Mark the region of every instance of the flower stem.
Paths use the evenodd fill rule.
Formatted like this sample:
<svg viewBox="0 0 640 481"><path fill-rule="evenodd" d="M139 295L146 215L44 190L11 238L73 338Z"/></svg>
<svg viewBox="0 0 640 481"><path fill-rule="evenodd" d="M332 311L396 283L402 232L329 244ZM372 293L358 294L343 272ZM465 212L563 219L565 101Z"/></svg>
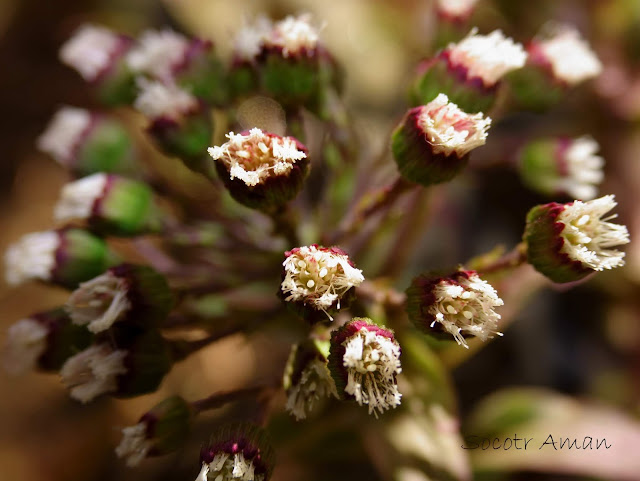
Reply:
<svg viewBox="0 0 640 481"><path fill-rule="evenodd" d="M476 269L479 275L483 275L500 273L502 271L508 271L516 268L525 263L527 259L526 252L526 245L523 243L519 243L509 252L494 261L484 265Z"/></svg>
<svg viewBox="0 0 640 481"><path fill-rule="evenodd" d="M297 232L297 226L296 217L290 206L287 205L286 207L268 212L268 214L273 221L274 228L274 232L283 235L287 241L288 248L292 248L300 246L300 239Z"/></svg>
<svg viewBox="0 0 640 481"><path fill-rule="evenodd" d="M350 224L340 229L332 236L331 243L339 243L343 238L348 236L360 229L366 220L376 213L388 210L401 195L411 189L418 186L406 180L402 177L398 177L390 184L380 189L370 192L364 194L363 198L359 201L353 214Z"/></svg>
<svg viewBox="0 0 640 481"><path fill-rule="evenodd" d="M180 361L185 359L190 355L211 344L219 340L237 333L243 331L246 326L232 326L225 329L221 330L206 337L195 341L175 340L169 342L174 361Z"/></svg>
<svg viewBox="0 0 640 481"><path fill-rule="evenodd" d="M260 396L264 392L270 390L275 386L266 384L232 391L227 391L217 392L205 398L192 402L191 404L195 412L199 413L203 411L215 409L219 408L230 402L237 401L246 398L255 398Z"/></svg>

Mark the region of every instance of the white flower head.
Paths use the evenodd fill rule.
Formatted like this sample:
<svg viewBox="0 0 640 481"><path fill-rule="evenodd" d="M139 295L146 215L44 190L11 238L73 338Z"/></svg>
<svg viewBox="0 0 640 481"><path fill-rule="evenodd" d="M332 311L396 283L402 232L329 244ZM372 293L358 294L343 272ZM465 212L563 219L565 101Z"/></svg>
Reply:
<svg viewBox="0 0 640 481"><path fill-rule="evenodd" d="M112 349L108 344L101 344L92 346L68 359L62 367L60 371L62 382L70 391L71 397L85 404L102 394L116 391L118 387L117 380L118 376L128 373L124 362L127 355L126 351Z"/></svg>
<svg viewBox="0 0 640 481"><path fill-rule="evenodd" d="M495 308L503 305L503 301L498 296L496 291L490 284L483 280L473 271L460 271L456 275L441 279L432 287L433 303L428 307L427 311L433 319L429 327L433 328L438 323L442 328L453 336L458 344L468 349L468 345L463 335L471 335L479 338L484 341L497 335L503 335L496 330L501 316L495 312Z"/></svg>
<svg viewBox="0 0 640 481"><path fill-rule="evenodd" d="M146 422L141 422L135 425L123 428L122 431L123 436L120 443L115 449L116 455L120 458L125 457L127 466L132 467L138 466L142 460L144 460L153 446L153 442L147 437L148 426Z"/></svg>
<svg viewBox="0 0 640 481"><path fill-rule="evenodd" d="M257 128L253 128L246 134L230 132L226 136L229 140L223 145L209 148L208 152L211 157L224 163L228 170L231 179L237 178L243 181L246 185L251 187L262 183L273 174L278 175L288 175L297 161L307 156L303 147L292 137L282 137L272 134L268 134Z"/></svg>
<svg viewBox="0 0 640 481"><path fill-rule="evenodd" d="M36 279L46 281L51 280L56 263L56 252L60 246L60 235L55 230L26 234L17 242L9 246L5 254L5 278L8 284L17 285L26 281Z"/></svg>
<svg viewBox="0 0 640 481"><path fill-rule="evenodd" d="M237 33L234 40L234 53L239 60L249 61L253 61L257 55L261 52L265 39L267 39L273 28L273 24L268 17L261 15L254 19L252 23L245 22L245 24Z"/></svg>
<svg viewBox="0 0 640 481"><path fill-rule="evenodd" d="M493 87L504 75L513 70L523 67L527 58L527 54L521 45L508 38L498 29L487 35L479 35L474 28L470 34L458 43L449 45L446 50L451 65L464 67L467 71L467 78L477 77L481 79L485 87Z"/></svg>
<svg viewBox="0 0 640 481"><path fill-rule="evenodd" d="M198 100L188 92L182 89L173 82L169 82L151 81L141 77L137 81L140 92L134 103L135 108L151 119L166 118L177 120L198 108Z"/></svg>
<svg viewBox="0 0 640 481"><path fill-rule="evenodd" d="M48 125L45 131L37 140L37 146L39 150L52 156L56 161L65 166L72 164L75 151L83 138L89 132L92 122L92 116L88 110L70 107L64 107L58 110Z"/></svg>
<svg viewBox="0 0 640 481"><path fill-rule="evenodd" d="M484 145L487 137L487 131L491 124L491 118L484 117L482 113L469 114L461 110L456 104L449 102L448 97L441 93L432 101L421 108L421 112L418 118L418 125L425 135L428 142L432 145L434 153L448 156L454 153L462 157L477 147Z"/></svg>
<svg viewBox="0 0 640 481"><path fill-rule="evenodd" d="M350 325L357 325L357 330L343 341L342 345L345 350L342 362L347 371L348 378L345 392L353 396L356 402L361 405L367 405L369 414L376 415L401 404L401 395L398 390L396 379L397 374L401 373L400 352L400 347L389 331L356 321Z"/></svg>
<svg viewBox="0 0 640 481"><path fill-rule="evenodd" d="M108 29L91 25L82 25L61 48L59 55L62 62L78 71L86 81L95 81L102 73L108 69L118 51L122 49L126 42L123 38Z"/></svg>
<svg viewBox="0 0 640 481"><path fill-rule="evenodd" d="M130 69L137 74L145 74L165 81L172 78L173 69L179 65L183 60L189 47L189 40L184 36L169 29L165 29L160 31L152 30L145 31L139 39L137 45L133 47L127 55L126 61Z"/></svg>
<svg viewBox="0 0 640 481"><path fill-rule="evenodd" d="M555 78L569 85L574 85L591 78L598 76L602 70L602 64L589 45L575 28L566 25L562 26L551 26L551 32L543 39L534 42L530 50L532 56L539 55L550 65Z"/></svg>
<svg viewBox="0 0 640 481"><path fill-rule="evenodd" d="M448 17L455 18L464 18L470 14L478 0L437 0L437 8L439 13Z"/></svg>
<svg viewBox="0 0 640 481"><path fill-rule="evenodd" d="M596 197L597 193L597 185L601 183L604 178L604 174L602 169L604 165L604 159L596 154L599 149L598 143L592 138L587 136L569 140L569 144L561 155L562 157L562 167L564 167L565 175L559 179L555 190L565 192L574 199L590 200Z"/></svg>
<svg viewBox="0 0 640 481"><path fill-rule="evenodd" d="M225 452L221 452L216 454L211 463L203 463L201 471L195 481L264 481L265 476L262 474L256 474L253 460L245 458L242 452L231 454Z"/></svg>
<svg viewBox="0 0 640 481"><path fill-rule="evenodd" d="M327 366L326 360L316 359L311 360L304 368L301 373L298 382L292 385L288 392L288 396L286 406L287 411L293 415L298 421L306 418L308 412L312 411L315 402L321 398L333 396L338 397L337 393L335 383Z"/></svg>
<svg viewBox="0 0 640 481"><path fill-rule="evenodd" d="M6 371L14 375L22 374L34 368L38 360L46 350L47 344L48 329L42 324L36 320L31 318L27 318L21 320L9 327L5 345L3 352L3 364Z"/></svg>
<svg viewBox="0 0 640 481"><path fill-rule="evenodd" d="M91 332L96 333L107 330L116 322L123 319L131 306L128 296L128 283L126 279L115 275L110 271L107 272L93 279L83 283L71 294L65 306L73 323L79 325L86 325Z"/></svg>
<svg viewBox="0 0 640 481"><path fill-rule="evenodd" d="M286 302L304 302L317 310L325 312L334 305L340 310L340 299L350 289L357 286L364 281L363 272L352 265L346 253L336 248L326 248L312 245L296 248L289 252L283 264L285 276L281 284L281 289Z"/></svg>
<svg viewBox="0 0 640 481"><path fill-rule="evenodd" d="M617 205L614 195L608 195L600 198L584 202L577 200L572 203L564 205L564 209L557 216L557 222L564 224L564 228L560 234L564 242L561 249L571 260L579 261L586 267L599 271L610 269L624 265L624 253L611 248L630 242L627 226L607 222L617 216L614 214L604 218L602 217Z"/></svg>
<svg viewBox="0 0 640 481"><path fill-rule="evenodd" d="M54 218L58 221L68 221L76 219L88 219L92 214L95 202L103 196L108 183L108 175L103 173L97 173L66 184L62 189L60 198L54 209Z"/></svg>
<svg viewBox="0 0 640 481"><path fill-rule="evenodd" d="M273 47L282 49L282 56L287 57L303 53L309 55L315 51L319 39L318 30L310 24L311 14L304 14L297 17L293 16L288 16L274 25L269 35L263 39L265 47Z"/></svg>

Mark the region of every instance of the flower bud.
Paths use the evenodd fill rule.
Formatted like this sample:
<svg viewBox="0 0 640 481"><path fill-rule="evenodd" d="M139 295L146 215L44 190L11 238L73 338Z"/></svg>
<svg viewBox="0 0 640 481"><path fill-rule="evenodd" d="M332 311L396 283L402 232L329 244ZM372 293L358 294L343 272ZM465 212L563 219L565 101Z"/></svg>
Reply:
<svg viewBox="0 0 640 481"><path fill-rule="evenodd" d="M297 18L290 15L274 25L269 35L263 39L263 49L261 53L260 68L263 89L281 103L286 106L303 104L315 94L318 88L318 31L309 23L310 17L305 15Z"/></svg>
<svg viewBox="0 0 640 481"><path fill-rule="evenodd" d="M155 200L152 189L144 183L123 177L101 173L97 173L65 185L62 190L60 199L54 208L54 216L57 221L68 222L76 220L84 220L92 230L106 234L125 236L131 236L160 231L162 224L162 213Z"/></svg>
<svg viewBox="0 0 640 481"><path fill-rule="evenodd" d="M437 0L436 5L437 12L439 17L444 20L453 23L463 23L469 19L475 9L475 5L478 0Z"/></svg>
<svg viewBox="0 0 640 481"><path fill-rule="evenodd" d="M239 480L268 481L273 471L275 456L264 431L256 426L246 425L240 425L225 428L213 438L208 447L204 448L201 453L202 468L196 481L232 481Z"/></svg>
<svg viewBox="0 0 640 481"><path fill-rule="evenodd" d="M237 32L233 42L233 50L229 75L229 88L234 98L245 97L257 92L259 87L260 80L258 66L257 68L258 57L262 50L264 39L270 35L273 25L270 19L265 16L257 16L252 23L245 22L245 25Z"/></svg>
<svg viewBox="0 0 640 481"><path fill-rule="evenodd" d="M109 269L98 277L83 283L72 293L65 307L72 321L78 325L87 325L89 331L96 333L108 330L116 321L144 327L156 326L167 316L173 305L172 294L164 277L148 266L128 264L121 264Z"/></svg>
<svg viewBox="0 0 640 481"><path fill-rule="evenodd" d="M94 236L85 230L73 228L64 228L58 230L33 233L25 235L18 242L11 245L5 253L5 279L11 285L17 285L30 280L39 280L56 284L70 288L75 288L79 283L90 279L118 262L118 257L112 252L103 239Z"/></svg>
<svg viewBox="0 0 640 481"><path fill-rule="evenodd" d="M400 355L401 349L392 331L375 325L369 318L355 318L332 333L329 360L329 367L337 388L338 393L342 398L353 399L360 405L367 405L369 414L378 415L389 409L400 405L401 395L398 391L396 377L401 372Z"/></svg>
<svg viewBox="0 0 640 481"><path fill-rule="evenodd" d="M504 305L494 288L488 283L480 278L475 271L460 270L450 275L442 277L421 275L415 278L407 290L407 311L409 318L417 328L426 333L441 338L446 338L451 334L458 344L468 348L465 338L475 336L484 341L497 335L503 335L497 331L500 315L495 312L495 308Z"/></svg>
<svg viewBox="0 0 640 481"><path fill-rule="evenodd" d="M311 323L326 319L333 320L331 314L341 309L341 302L348 301L348 294L352 288L357 286L364 281L362 271L356 268L345 252L336 247L329 248L313 245L295 248L285 253L283 277L279 293L280 297L296 312Z"/></svg>
<svg viewBox="0 0 640 481"><path fill-rule="evenodd" d="M93 337L86 329L73 325L64 309L58 308L47 311L40 312L21 320L9 327L3 354L3 363L6 370L13 375L22 374L37 367L39 369L46 371L57 371L69 357L90 345Z"/></svg>
<svg viewBox="0 0 640 481"><path fill-rule="evenodd" d="M524 68L509 75L509 81L512 92L520 107L536 111L542 111L547 109L562 100L568 89L601 74L602 66L598 58L577 30L571 26L561 25L551 25L543 34L531 41L527 48L528 55L527 64Z"/></svg>
<svg viewBox="0 0 640 481"><path fill-rule="evenodd" d="M286 410L299 421L306 418L307 414L312 410L316 401L322 398L333 396L338 397L334 381L328 368L327 361L329 350L329 343L325 341L309 340L293 346L285 370L283 382L287 395Z"/></svg>
<svg viewBox="0 0 640 481"><path fill-rule="evenodd" d="M307 149L293 137L283 137L254 128L249 131L237 134L230 132L225 136L230 140L221 146L212 147L207 150L214 160L218 174L234 199L244 205L264 211L273 211L279 209L296 196L302 187L305 178L308 172L309 162L307 158Z"/></svg>
<svg viewBox="0 0 640 481"><path fill-rule="evenodd" d="M61 47L60 58L63 63L77 70L84 79L94 85L101 101L109 105L113 105L132 102L135 91L133 77L123 60L132 45L131 39L125 36L116 34L106 28L89 25L84 25L74 32L73 36Z"/></svg>
<svg viewBox="0 0 640 481"><path fill-rule="evenodd" d="M261 50L257 60L262 88L266 93L274 98L286 108L304 106L317 113L321 107L322 98L326 89L331 87L339 89L341 80L341 73L335 61L328 51L320 44L318 30L310 24L310 15L302 15L298 17L289 16L273 25L269 33L262 37Z"/></svg>
<svg viewBox="0 0 640 481"><path fill-rule="evenodd" d="M82 109L70 107L62 107L54 116L43 134L38 138L37 145L40 150L50 155L59 163L77 176L83 176L98 172L129 174L135 173L137 169L132 139L124 127L114 119Z"/></svg>
<svg viewBox="0 0 640 481"><path fill-rule="evenodd" d="M213 44L209 41L196 38L190 41L184 60L175 68L174 75L177 83L198 98L217 106L224 106L227 102L229 88L227 74L221 61L214 53Z"/></svg>
<svg viewBox="0 0 640 481"><path fill-rule="evenodd" d="M575 28L565 25L556 25L546 32L543 37L533 40L527 49L529 54L528 60L530 64L546 70L554 81L569 86L573 86L599 75L602 70L602 65L597 56Z"/></svg>
<svg viewBox="0 0 640 481"><path fill-rule="evenodd" d="M130 467L135 467L144 459L151 456L161 456L177 450L182 447L190 432L193 412L189 403L179 396L172 396L162 401L142 416L136 425L122 429L123 436L121 441L115 450L118 457L126 459L126 464Z"/></svg>
<svg viewBox="0 0 640 481"><path fill-rule="evenodd" d="M563 195L576 199L587 200L595 198L597 194L597 185L602 182L604 175L603 171L604 159L596 154L599 147L598 143L590 137L584 136L576 139L564 138L550 138L534 141L525 146L520 154L519 171L524 183L534 190L548 196Z"/></svg>
<svg viewBox="0 0 640 481"><path fill-rule="evenodd" d="M71 397L83 403L89 402L101 395L108 394L118 397L133 397L155 391L171 367L172 361L169 346L157 331L152 330L132 340L127 336L123 336L127 342L116 339L116 342L96 344L73 356L66 361L60 371L62 382L70 391Z"/></svg>
<svg viewBox="0 0 640 481"><path fill-rule="evenodd" d="M613 195L608 195L600 198L584 202L578 200L565 204L551 203L537 206L529 211L523 238L526 244L528 261L539 271L554 282L561 283L576 281L594 272L617 267L624 265L624 253L611 248L629 242L629 234L626 226L607 222L616 215L602 217L617 205Z"/></svg>
<svg viewBox="0 0 640 481"><path fill-rule="evenodd" d="M426 105L410 109L392 136L392 151L400 172L407 180L427 186L450 180L466 166L470 151L484 144L491 121L489 117L484 118L482 113L468 114L449 101L445 94L439 94L436 98Z"/></svg>
<svg viewBox="0 0 640 481"><path fill-rule="evenodd" d="M501 79L506 73L522 67L525 63L527 56L522 46L505 37L501 31L497 30L488 35L477 35L475 28L466 38L456 44L451 44L440 53L436 58L425 61L418 67L418 76L412 92L412 100L415 105L425 104L441 93L446 94L450 100L464 110L473 112L486 111L492 106Z"/></svg>
<svg viewBox="0 0 640 481"><path fill-rule="evenodd" d="M142 74L165 83L170 83L174 82L195 96L216 104L223 104L226 99L223 68L221 63L213 53L211 42L197 38L189 39L182 35L169 29L160 31L148 30L141 35L136 44L128 54L126 60L130 69L138 74Z"/></svg>
<svg viewBox="0 0 640 481"><path fill-rule="evenodd" d="M208 109L196 98L173 83L164 83L142 79L138 82L142 91L135 102L134 106L152 121L147 129L158 148L168 155L179 157L190 169L199 170L198 163L202 160L207 148L210 144L213 130L212 118Z"/></svg>

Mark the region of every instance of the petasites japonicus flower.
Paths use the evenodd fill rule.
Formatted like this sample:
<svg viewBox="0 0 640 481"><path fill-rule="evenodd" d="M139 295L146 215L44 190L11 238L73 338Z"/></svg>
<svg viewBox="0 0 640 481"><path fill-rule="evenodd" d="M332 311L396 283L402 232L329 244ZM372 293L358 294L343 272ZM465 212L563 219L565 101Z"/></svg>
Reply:
<svg viewBox="0 0 640 481"><path fill-rule="evenodd" d="M183 446L190 431L194 413L191 405L180 396L172 396L160 402L142 416L136 424L122 429L122 440L115 450L118 457L126 459L126 464L131 467L139 465L141 461L148 457L159 456L175 451Z"/></svg>
<svg viewBox="0 0 640 481"><path fill-rule="evenodd" d="M329 352L329 341L308 340L293 346L285 370L283 383L287 396L286 410L298 420L305 419L316 403L320 399L337 395L336 387L327 364L327 359Z"/></svg>
<svg viewBox="0 0 640 481"><path fill-rule="evenodd" d="M83 25L74 32L72 36L60 49L59 57L62 62L78 71L81 76L88 82L94 85L101 100L108 104L128 103L132 100L135 91L133 77L124 60L125 56L131 47L132 39L123 35L117 34L105 28L91 25Z"/></svg>
<svg viewBox="0 0 640 481"><path fill-rule="evenodd" d="M534 141L526 145L522 150L519 156L518 170L525 184L536 191L549 196L558 195L564 195L570 198L584 200L590 200L596 197L598 192L598 186L604 178L604 159L596 154L599 148L598 143L592 138L587 136L576 138L547 138Z"/></svg>
<svg viewBox="0 0 640 481"><path fill-rule="evenodd" d="M62 382L69 390L71 397L83 403L87 403L104 394L126 398L140 395L155 391L171 367L173 362L170 346L157 330L150 330L141 335L132 337L129 332L122 335L115 334L110 338L95 344L71 357L65 362L60 371Z"/></svg>
<svg viewBox="0 0 640 481"><path fill-rule="evenodd" d="M2 357L4 367L7 372L17 375L36 368L45 371L57 371L68 358L89 346L93 337L86 329L72 324L65 310L60 308L36 313L10 326L8 330Z"/></svg>
<svg viewBox="0 0 640 481"><path fill-rule="evenodd" d="M85 221L92 230L107 234L124 236L137 235L159 231L162 225L162 213L155 199L152 189L145 183L112 174L97 173L65 185L62 189L60 199L54 209L54 216L57 221L69 222L76 220Z"/></svg>
<svg viewBox="0 0 640 481"><path fill-rule="evenodd" d="M73 228L65 228L56 230L32 233L26 235L8 248L5 254L5 278L10 285L17 285L30 280L38 280L58 284L65 287L74 288L81 282L88 280L103 272L109 267L120 262L118 256L112 252L103 239L99 238L84 230Z"/></svg>
<svg viewBox="0 0 640 481"><path fill-rule="evenodd" d="M529 54L528 62L546 71L555 82L568 86L572 86L597 76L602 72L602 64L587 42L582 38L578 30L571 26L565 25L550 25L543 34L536 38L528 45L527 50Z"/></svg>
<svg viewBox="0 0 640 481"><path fill-rule="evenodd" d="M472 14L475 8L475 6L478 0L437 0L436 5L436 10L439 16L443 19L450 22L461 23L467 20Z"/></svg>
<svg viewBox="0 0 640 481"><path fill-rule="evenodd" d="M521 45L506 37L499 29L487 35L479 35L474 28L469 35L456 44L450 44L434 58L423 61L418 67L417 76L412 93L414 105L424 104L434 98L440 93L444 93L454 102L466 111L475 112L488 110L494 102L497 89L503 76L509 72L524 66L528 54Z"/></svg>
<svg viewBox="0 0 640 481"><path fill-rule="evenodd" d="M283 137L254 128L249 131L237 134L230 132L226 136L229 140L222 145L208 148L209 155L214 159L217 172L233 198L246 206L266 211L272 211L280 208L297 195L308 172L309 162L307 158L307 149L293 137Z"/></svg>
<svg viewBox="0 0 640 481"><path fill-rule="evenodd" d="M617 205L612 194L585 202L577 200L568 204L551 203L534 207L529 211L523 239L526 243L528 261L540 272L553 281L560 283L576 281L594 272L617 267L624 265L624 253L613 248L629 242L629 234L626 226L608 222L617 215L604 216Z"/></svg>
<svg viewBox="0 0 640 481"><path fill-rule="evenodd" d="M121 264L109 269L104 273L95 278L81 284L71 295L65 307L72 321L78 325L86 325L91 332L97 333L107 330L116 322L123 322L138 326L157 326L167 315L173 304L172 294L164 277L149 266L129 264Z"/></svg>
<svg viewBox="0 0 640 481"><path fill-rule="evenodd" d="M202 171L201 163L206 159L205 151L210 144L213 130L213 123L210 110L198 99L189 92L172 81L163 82L141 78L138 82L140 92L134 103L134 107L145 115L150 121L147 131L156 145L167 155L178 157L192 170Z"/></svg>
<svg viewBox="0 0 640 481"><path fill-rule="evenodd" d="M407 290L407 311L409 318L417 328L426 333L441 338L453 336L458 344L468 348L466 337L474 336L484 341L497 335L503 335L496 329L501 316L495 312L495 308L504 305L495 289L488 283L480 278L475 271L460 270L446 276L434 276L422 275L415 278Z"/></svg>
<svg viewBox="0 0 640 481"><path fill-rule="evenodd" d="M71 171L74 175L83 176L98 172L106 172L126 174L132 174L136 169L135 154L131 137L124 127L116 120L107 116L83 109L65 106L57 111L47 126L45 131L37 140L38 149L48 154L64 167Z"/></svg>
<svg viewBox="0 0 640 481"><path fill-rule="evenodd" d="M376 415L401 404L401 395L398 390L396 378L401 371L400 355L401 349L392 331L374 324L369 318L355 318L332 333L329 359L329 367L337 388L338 394L341 398L354 400L362 406L367 404L369 413Z"/></svg>
<svg viewBox="0 0 640 481"><path fill-rule="evenodd" d="M508 79L511 88L511 92L517 103L518 107L536 111L544 111L562 100L568 93L569 89L581 83L598 76L602 70L602 64L596 55L574 27L560 24L549 24L543 28L543 32L531 41L527 47L528 57L527 62L524 68L509 74Z"/></svg>
<svg viewBox="0 0 640 481"><path fill-rule="evenodd" d="M424 185L429 185L448 181L465 167L470 151L485 144L491 119L481 113L469 114L463 111L456 105L450 102L446 94L440 94L426 105L410 109L392 136L392 151L400 173L408 180Z"/></svg>
<svg viewBox="0 0 640 481"><path fill-rule="evenodd" d="M331 314L341 308L348 299L347 294L355 287L364 281L362 271L356 268L345 252L336 247L327 248L314 244L309 246L298 247L286 252L283 264L283 278L280 289L279 295L287 304L304 318L311 322L327 319L333 320Z"/></svg>
<svg viewBox="0 0 640 481"><path fill-rule="evenodd" d="M242 424L224 428L212 438L208 446L202 449L201 454L202 468L195 481L268 481L273 470L275 456L265 432L256 426Z"/></svg>
<svg viewBox="0 0 640 481"><path fill-rule="evenodd" d="M305 14L297 17L289 16L280 21L273 23L270 30L261 38L260 50L255 59L263 91L285 106L296 107L303 105L318 114L321 110L321 100L328 86L340 90L342 80L341 71L333 58L319 40L319 29L312 25L310 15Z"/></svg>

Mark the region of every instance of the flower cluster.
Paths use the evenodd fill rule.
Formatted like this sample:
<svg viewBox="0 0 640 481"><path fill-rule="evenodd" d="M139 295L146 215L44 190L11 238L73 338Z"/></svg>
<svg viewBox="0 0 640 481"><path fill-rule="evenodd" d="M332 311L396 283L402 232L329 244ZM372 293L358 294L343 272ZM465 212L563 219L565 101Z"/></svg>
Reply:
<svg viewBox="0 0 640 481"><path fill-rule="evenodd" d="M617 205L612 194L603 197L585 202L577 200L567 204L552 203L535 207L529 212L524 235L529 261L535 268L555 282L568 282L578 280L594 272L617 267L624 265L624 253L612 248L629 242L629 234L626 226L607 222L616 216L603 217Z"/></svg>
<svg viewBox="0 0 640 481"><path fill-rule="evenodd" d="M293 345L287 364L283 381L284 388L287 392L287 400L286 409L298 420L305 419L318 400L328 397L338 396L335 385L327 365L328 343L315 341Z"/></svg>
<svg viewBox="0 0 640 481"><path fill-rule="evenodd" d="M273 452L268 440L263 432L255 428L246 426L232 426L219 434L201 454L202 468L195 481L267 481L273 468Z"/></svg>
<svg viewBox="0 0 640 481"><path fill-rule="evenodd" d="M488 129L492 120L481 113L469 114L463 111L455 104L449 101L447 95L440 93L437 97L427 104L409 110L392 136L392 151L401 174L408 180L425 186L450 180L465 167L469 154L472 150L485 144Z"/></svg>
<svg viewBox="0 0 640 481"><path fill-rule="evenodd" d="M484 118L483 113L471 114L464 113L457 105L449 102L446 94L440 94L433 101L422 107L417 121L418 125L425 134L429 143L433 146L433 154L442 154L448 156L455 152L458 157L462 157L475 148L485 144L487 134L487 130L491 124L491 118Z"/></svg>
<svg viewBox="0 0 640 481"><path fill-rule="evenodd" d="M598 143L588 135L577 138L571 139L562 137L558 138L539 139L526 145L520 154L519 172L524 182L533 189L548 196L565 195L571 198L583 200L590 200L596 197L598 192L597 186L604 180L603 168L605 159L596 154L599 149Z"/></svg>
<svg viewBox="0 0 640 481"><path fill-rule="evenodd" d="M110 113L65 106L57 112L36 144L70 172L53 211L56 228L24 235L5 254L6 282L12 287L32 280L67 290L66 303L44 312L33 313L9 327L3 362L9 372L57 372L72 398L85 404L101 397L127 398L155 392L176 363L228 335L257 332L273 341L267 353L255 348L272 375L231 391L220 391L198 400L172 394L122 430L118 456L134 467L147 458L166 454L187 446L197 414L243 400L234 409L213 415L212 425L220 426L201 451L197 481L268 481L273 471L273 450L264 431L248 421L267 426L274 411L286 411L299 421L323 416L350 401L362 407L347 412L355 424L398 409L398 417L434 411L439 369L436 355L430 351L436 344L446 357L471 355L471 336L486 341L504 334L510 311L498 310L513 298L506 287L515 271L527 262L554 282L575 282L597 272L624 265L624 253L615 248L630 241L626 226L612 223L608 212L617 205L612 194L597 198L597 186L604 180L598 144L589 136L532 138L527 134L507 143L488 138L493 118L507 127L534 90L533 110L559 100L571 87L598 74L603 66L575 29L560 29L531 41L526 49L499 30L482 36L476 28L456 43L452 31L472 17L475 0L438 1L435 7L445 28L434 43L447 46L418 65L409 105L390 137L390 151L376 159L354 129L351 112L342 96L342 68L322 43L310 15L288 16L278 21L260 17L238 34L229 62L218 57L213 42L169 30L145 31L133 39L100 27L82 26L60 50L61 59L87 81L103 107L119 106ZM550 203L530 209L522 242L509 255L496 255L497 249L444 270L446 274L418 274L432 267L426 264L425 188L447 200L469 183L450 189L440 185L483 165L482 150L516 168L524 184L546 196L571 196L568 203ZM265 131L248 106L265 101L279 109L279 134ZM392 177L387 186L371 186L371 169ZM451 202L433 202L438 212L457 212ZM243 421L223 428L227 416ZM141 135L151 142L138 146Z"/></svg>
<svg viewBox="0 0 640 481"><path fill-rule="evenodd" d="M497 84L504 75L513 70L523 67L527 58L527 54L521 45L508 38L499 30L493 32L487 35L479 35L476 30L472 30L466 38L456 44L449 45L442 54L452 69L462 69L467 79L479 79L485 88L489 88Z"/></svg>
<svg viewBox="0 0 640 481"><path fill-rule="evenodd" d="M298 16L288 16L284 19L274 23L265 17L258 17L253 24L247 26L238 33L235 44L235 52L238 57L251 61L257 57L264 50L276 50L281 51L284 58L300 55L310 56L314 54L319 42L319 34L316 28L311 25L311 15L306 14Z"/></svg>
<svg viewBox="0 0 640 481"><path fill-rule="evenodd" d="M364 278L361 270L357 269L349 259L346 253L337 247L326 248L316 245L298 247L285 253L286 258L283 264L284 268L284 276L281 286L281 294L286 302L302 303L312 309L323 312L332 320L329 311L333 308L339 311L341 300L349 290L363 282Z"/></svg>
<svg viewBox="0 0 640 481"><path fill-rule="evenodd" d="M247 133L236 134L232 132L225 135L230 140L222 145L209 148L208 152L213 159L222 163L228 171L230 179L238 178L248 186L252 187L265 182L269 177L280 176L287 176L297 162L307 157L306 148L295 139L291 137L282 137L266 133L257 128L253 128Z"/></svg>
<svg viewBox="0 0 640 481"><path fill-rule="evenodd" d="M399 406L402 397L398 390L396 378L401 372L400 347L391 331L373 324L369 319L355 318L332 334L330 358L329 363L340 395L352 398L360 405L367 405L370 414L378 415L389 409Z"/></svg>
<svg viewBox="0 0 640 481"><path fill-rule="evenodd" d="M474 336L484 341L497 335L503 335L497 331L500 315L495 312L495 308L503 305L503 301L498 296L496 290L473 271L458 271L447 277L431 276L420 276L414 279L407 291L407 310L412 321L419 329L431 333L440 331L452 336L458 344L468 348L465 337Z"/></svg>
<svg viewBox="0 0 640 481"><path fill-rule="evenodd" d="M529 62L550 69L552 75L557 81L567 85L575 85L588 79L598 76L602 70L602 65L598 58L587 43L575 28L568 26L555 26L542 37L531 42L527 49L529 54Z"/></svg>

